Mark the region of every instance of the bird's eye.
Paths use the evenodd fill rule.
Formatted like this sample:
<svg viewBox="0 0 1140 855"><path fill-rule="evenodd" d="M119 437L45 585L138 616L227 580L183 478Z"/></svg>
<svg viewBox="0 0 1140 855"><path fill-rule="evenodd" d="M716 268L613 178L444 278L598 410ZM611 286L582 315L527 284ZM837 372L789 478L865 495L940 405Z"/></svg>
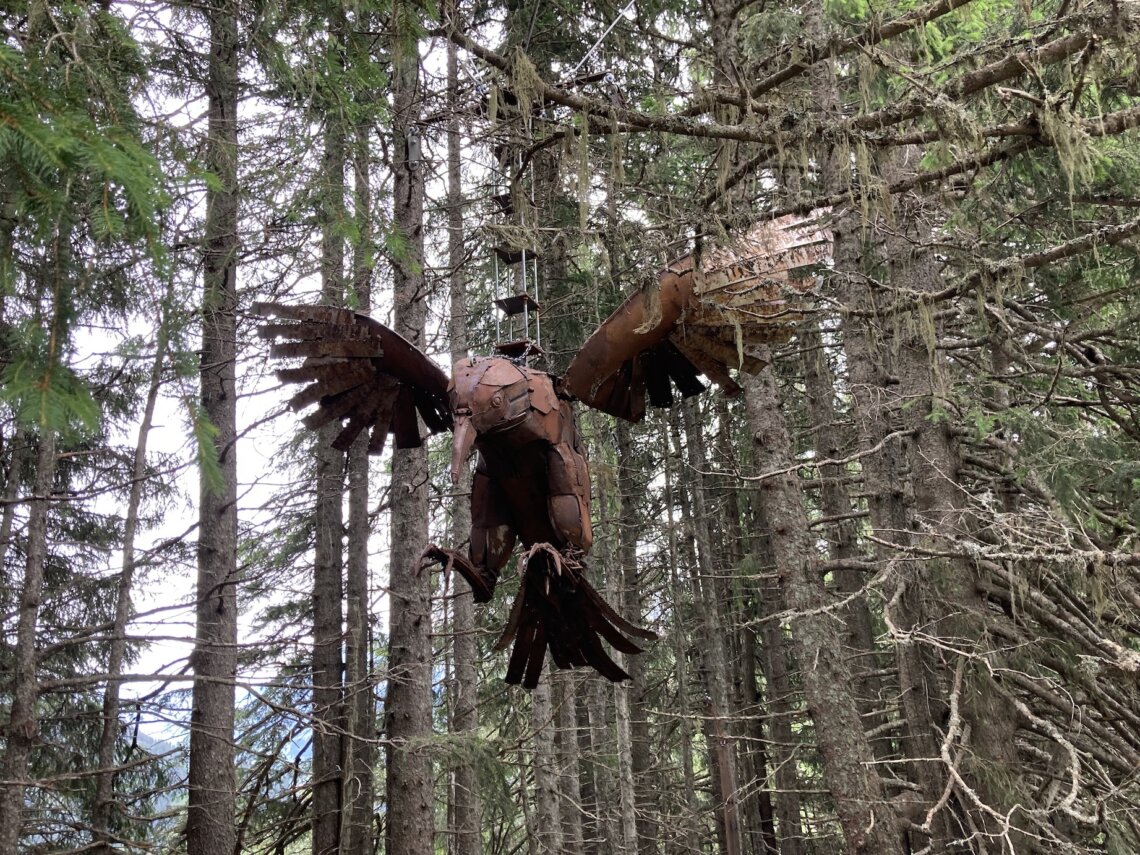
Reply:
<svg viewBox="0 0 1140 855"><path fill-rule="evenodd" d="M497 408L503 405L503 398L501 394L495 394L491 400L491 406Z"/></svg>

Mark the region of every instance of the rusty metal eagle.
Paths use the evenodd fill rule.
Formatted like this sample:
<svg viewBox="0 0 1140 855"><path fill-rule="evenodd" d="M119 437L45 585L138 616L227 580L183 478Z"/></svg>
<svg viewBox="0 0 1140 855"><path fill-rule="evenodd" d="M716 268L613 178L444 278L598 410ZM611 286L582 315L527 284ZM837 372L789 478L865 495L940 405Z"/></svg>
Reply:
<svg viewBox="0 0 1140 855"><path fill-rule="evenodd" d="M654 288L634 293L589 337L560 378L501 356L465 358L454 364L450 378L426 355L380 322L343 308L258 303L252 311L265 319L259 335L274 342L270 356L302 359L301 365L276 372L283 382L306 384L289 402L294 411L317 405L303 423L311 429L337 422L343 425L332 446L345 451L367 431L369 453L380 454L391 434L398 449L422 444L420 421L430 434L452 430L451 475L456 481L472 450L478 453L471 495L472 526L467 554L432 546L424 557L457 569L470 584L476 602L490 601L501 571L521 541L524 573L500 646L514 642L505 681L535 687L548 651L557 667L591 666L612 682L629 678L605 650L602 640L627 655L642 652L631 638L654 639L656 634L627 622L607 604L585 577L585 557L592 544L589 468L572 409L575 400L634 423L644 418L646 403L665 408L674 402L674 388L685 397L704 391L701 374L732 395L740 391L729 369L753 373L763 366L752 351L755 346L789 339L818 266L831 254L831 235L814 221L786 218L761 224L742 237L666 265Z"/></svg>

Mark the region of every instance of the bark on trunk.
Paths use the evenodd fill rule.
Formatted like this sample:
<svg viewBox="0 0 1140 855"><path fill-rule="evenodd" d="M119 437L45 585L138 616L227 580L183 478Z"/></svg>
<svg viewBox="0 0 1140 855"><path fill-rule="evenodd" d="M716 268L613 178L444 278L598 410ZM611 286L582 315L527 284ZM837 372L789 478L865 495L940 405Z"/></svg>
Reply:
<svg viewBox="0 0 1140 855"><path fill-rule="evenodd" d="M9 691L10 707L5 746L2 761L3 783L0 787L0 852L19 852L22 824L22 814L27 783L29 755L37 739L39 726L36 705L39 693L37 671L36 634L43 589L48 529L48 501L53 483L56 463L54 429L44 428L41 432L29 510L24 576L21 587L11 681Z"/></svg>
<svg viewBox="0 0 1140 855"><path fill-rule="evenodd" d="M680 721L680 746L683 786L680 810L684 818L682 837L685 852L699 851L697 801L693 749L693 730L689 699L689 673L685 640L686 628L680 606L683 601L682 587L678 570L681 560L681 548L678 535L680 522L687 518L688 510L683 488L677 483L673 463L682 459L675 413L669 413L670 425L662 428L661 445L665 450L665 501L667 520L669 583L670 598L673 604L672 619L673 631L669 633L672 640L677 686L677 711ZM680 521L675 517L675 509L679 504L681 511ZM671 436L676 453L669 451Z"/></svg>
<svg viewBox="0 0 1140 855"><path fill-rule="evenodd" d="M889 388L894 380L887 348L876 347L877 332L862 318L844 324L844 339L859 449L868 453L861 460L871 522L877 536L874 551L880 562L899 560L884 543L907 543L911 529L905 494L906 472L900 455L905 441L895 435L901 402ZM899 683L900 710L904 724L902 750L910 760L910 777L919 785L924 803L933 805L943 788L930 758L938 757L934 707L941 704L928 653L919 646L904 642L894 647ZM836 270L849 277L853 300L845 304L873 308L874 298L861 274L861 229L849 215L840 219L835 230L834 260ZM829 192L850 186L850 167L848 149L838 146L822 152L824 191ZM831 64L821 64L811 78L818 100L832 113L839 109L838 85ZM922 624L921 605L916 589L902 595L896 616L909 634ZM861 616L850 612L846 616L850 635L857 646L865 644L865 629L861 627ZM809 8L809 25L814 35L823 34L823 5L814 1ZM948 841L942 816L934 822L934 847L942 850ZM917 568L912 561L899 566L902 576L916 578ZM853 588L857 580L840 577L840 588ZM876 689L872 682L861 685L864 696ZM885 750L885 743L875 742L878 756ZM884 722L871 718L870 726Z"/></svg>
<svg viewBox="0 0 1140 855"><path fill-rule="evenodd" d="M519 801L526 832L525 840L527 855L540 855L536 814L533 808L531 799L528 794L527 771L524 760L525 752L519 751Z"/></svg>
<svg viewBox="0 0 1140 855"><path fill-rule="evenodd" d="M590 692L593 682L588 680L583 683L582 700L577 707L579 758L587 758L580 768L579 786L584 846L583 851L590 855L597 855L600 851L600 829L596 774L597 764L593 753L594 739L591 721L592 694Z"/></svg>
<svg viewBox="0 0 1140 855"><path fill-rule="evenodd" d="M424 741L432 734L430 576L419 560L428 540L427 463L426 447L393 451L390 571L390 600L389 681L385 714L387 735L388 855L423 855L434 851L432 769ZM418 126L420 100L417 7L399 2L393 10L392 55L393 149L393 207L396 233L401 237L401 251L394 256L394 330L416 345L423 346L426 310L423 220L424 182Z"/></svg>
<svg viewBox="0 0 1140 855"><path fill-rule="evenodd" d="M315 549L312 597L313 621L312 686L313 720L312 753L312 855L334 855L339 851L344 773L342 758L346 722L343 701L344 662L342 657L344 584L343 507L345 455L330 446L340 429L338 424L329 424L319 431L316 443ZM347 157L343 125L334 115L326 122L324 142L321 263L322 301L331 305L344 305L345 290L343 230L346 213L344 174ZM335 15L330 16L330 39L335 39L341 30Z"/></svg>
<svg viewBox="0 0 1140 855"><path fill-rule="evenodd" d="M755 676L755 668L759 666L764 680L763 708L767 725L767 735L756 723L754 733L755 746L770 745L772 757L772 791L774 828L767 840L776 839L779 855L805 855L807 848L801 819L800 738L795 722L799 705L793 674L789 641L781 620L782 600L769 533L770 529L762 504L751 494L749 503L751 568L754 576L749 580L745 611L755 619L745 630L744 652L750 666L750 674L744 690L760 704L761 696ZM758 756L755 761L758 775L766 763Z"/></svg>
<svg viewBox="0 0 1140 855"><path fill-rule="evenodd" d="M463 269L465 238L461 159L460 99L458 73L458 47L449 40L447 54L447 98L450 114L447 128L448 236L450 356L452 364L468 355L467 334L467 298L466 277ZM453 714L452 729L459 733L473 734L478 730L477 665L475 610L470 587L460 574L453 574L454 596L452 602L454 642L454 695L451 706ZM456 836L455 855L482 855L481 819L481 802L474 764L464 755L454 760L454 832ZM469 466L464 468L452 502L450 531L453 548L460 548L470 535L471 519L470 504L471 474ZM458 4L453 1L446 4L444 14L457 23Z"/></svg>
<svg viewBox="0 0 1140 855"><path fill-rule="evenodd" d="M558 775L555 759L554 747L555 735L552 695L548 671L548 678L541 681L531 694L532 708L532 728L537 842L539 855L561 855L563 847L561 817L559 809Z"/></svg>
<svg viewBox="0 0 1140 855"><path fill-rule="evenodd" d="M370 474L366 438L360 437L349 451L348 462L349 515L347 564L345 582L346 601L345 694L346 733L343 743L342 827L341 831L342 851L347 855L371 855L374 848L372 821L374 788L373 767L375 758L376 712L371 662L372 636L368 550L370 531L368 512ZM356 221L359 239L353 250L353 286L359 311L369 313L371 309L372 260L374 256L368 127L356 128L353 161Z"/></svg>
<svg viewBox="0 0 1140 855"><path fill-rule="evenodd" d="M737 806L737 776L734 753L729 742L728 717L730 713L728 682L729 669L721 611L716 582L716 570L703 473L707 467L703 441L694 403L683 404L687 471L690 484L692 532L695 538L697 563L693 568L694 599L700 605L700 647L707 694L705 726L714 797L718 812L717 821L722 851L727 855L738 855L740 848L739 814Z"/></svg>
<svg viewBox="0 0 1140 855"><path fill-rule="evenodd" d="M634 785L634 762L632 746L630 746L629 693L625 686L615 685L613 689L614 727L618 737L618 782L620 786L621 816L621 852L637 852L637 810L635 806Z"/></svg>
<svg viewBox="0 0 1140 855"><path fill-rule="evenodd" d="M635 812L636 850L641 855L654 855L658 848L658 836L653 807L654 792L649 780L651 761L649 742L648 701L646 697L645 656L633 656L625 658L625 667L631 678L625 692L628 700L631 773ZM618 481L620 505L619 552L622 571L623 596L620 602L623 614L631 623L640 624L644 618L642 614L641 582L637 559L637 544L639 528L637 508L639 476L629 425L619 419L616 424L618 451Z"/></svg>
<svg viewBox="0 0 1140 855"><path fill-rule="evenodd" d="M202 409L216 432L213 443L222 482L215 488L202 478L198 551L196 635L192 661L195 676L192 700L188 786L187 846L189 855L229 855L236 846L234 761L235 687L237 664L237 512L235 351L236 347L238 220L237 153L238 61L238 35L235 6L230 0L219 0L208 8L210 39L207 167L218 182L208 189L205 234L203 333L201 365Z"/></svg>
<svg viewBox="0 0 1140 855"><path fill-rule="evenodd" d="M757 615L760 621L759 637L761 642L759 661L766 688L768 735L773 754L774 810L780 855L804 855L807 851L802 819L801 782L798 770L801 740L795 727L797 698L790 665L790 644L781 620L777 616L783 606L778 580L766 575L757 582ZM763 534L757 536L754 551L761 559L760 566L767 575L776 566L766 532L770 530L766 517L758 511L756 529Z"/></svg>
<svg viewBox="0 0 1140 855"><path fill-rule="evenodd" d="M618 752L618 773L621 826L621 852L636 852L638 844L638 832L636 814L631 737L631 719L629 691L625 686L614 685L615 717L615 729ZM621 659L618 664L625 664Z"/></svg>
<svg viewBox="0 0 1140 855"><path fill-rule="evenodd" d="M744 377L745 398L758 468L769 475L760 482L761 499L770 528L770 540L780 577L785 607L791 612L792 641L824 766L824 774L847 845L853 853L902 853L895 816L888 805L881 781L870 766L873 756L863 730L840 637L826 608L828 600L793 461L791 442L782 414L774 370L769 363L755 378Z"/></svg>
<svg viewBox="0 0 1140 855"><path fill-rule="evenodd" d="M875 635L864 587L870 581L862 571L841 566L834 574L837 590L846 602L840 611L846 628L845 651L852 664L853 684L866 731L875 731L888 721L882 700ZM843 459L850 451L842 441L835 401L835 391L823 338L815 321L803 324L799 330L808 410L819 456L825 459ZM844 469L838 465L824 465L819 468L820 506L824 519L831 560L839 562L854 562L860 558L852 503L843 479ZM871 742L876 760L884 760L892 754L890 739L881 737Z"/></svg>
<svg viewBox="0 0 1140 855"><path fill-rule="evenodd" d="M769 784L768 740L762 726L766 705L761 695L756 672L759 654L755 632L748 626L743 631L742 653L744 672L742 688L747 727L748 749L743 756L748 777L746 787L755 793L745 804L748 828L753 838L751 849L761 855L776 855L780 851L776 830L773 794ZM798 821L798 804L796 817Z"/></svg>
<svg viewBox="0 0 1140 855"><path fill-rule="evenodd" d="M580 853L585 851L583 815L582 789L580 783L581 766L580 759L580 732L578 715L577 690L582 681L572 670L555 672L554 683L558 722L558 748L560 763L560 774L561 814L563 833L563 848L570 853Z"/></svg>
<svg viewBox="0 0 1140 855"><path fill-rule="evenodd" d="M863 316L845 318L843 337L859 448L865 451L861 464L871 526L875 536L874 553L879 565L896 567L892 577L886 581L887 617L894 630L894 655L899 684L899 704L903 727L900 744L904 756L909 758L909 776L919 787L926 805L934 806L944 788L944 776L939 773L937 722L944 720L945 703L929 650L913 641L915 634L929 631L923 611L924 565L901 554L910 546L913 523L906 456L905 416L891 348L879 343L870 322ZM853 223L836 231L836 268L847 283L847 305L874 310L874 296L862 288L855 237L846 228L859 228ZM950 829L940 815L934 825L936 844L946 846Z"/></svg>
<svg viewBox="0 0 1140 855"><path fill-rule="evenodd" d="M736 742L737 786L746 796L740 802L740 817L743 851L775 852L776 842L771 794L766 782L767 763L762 725L762 704L756 681L756 637L751 623L755 611L749 608L747 571L752 562L745 557L745 537L742 527L742 503L738 482L729 478L721 478L720 496L727 562L735 571L728 575L720 589L722 602L726 603L729 617L728 637L731 646L733 718L737 737L748 737L742 742ZM725 395L716 395L713 400L717 416L716 454L720 465L727 472L740 472L734 440L734 420Z"/></svg>
<svg viewBox="0 0 1140 855"><path fill-rule="evenodd" d="M938 325L921 304L915 306L914 330L927 329L927 338L915 332L900 343L897 381L905 420L913 438L907 448L916 515L916 530L924 533L923 544L936 550L972 539L977 527L960 484L962 463L949 416L939 414L955 410L944 398L949 366L929 345L939 334ZM997 781L991 769L1017 770L1020 766L1016 738L1019 720L1009 713L1006 697L989 664L980 665L974 657L964 662L940 649L946 681L963 666L968 674L959 703L963 723L971 732L970 749L962 770L976 792L963 798L976 827L1005 837L1016 851L1034 851L1033 837L1020 831L1024 822L1015 806L1032 802L1035 796L1016 775L1007 781ZM916 578L924 593L922 604L938 636L976 641L972 654L991 655L986 605L975 582L975 570L967 560L950 559L922 562L925 579ZM934 229L927 210L916 204L912 210L906 210L901 221L910 228L904 234L892 229L885 242L890 284L905 293L937 290L940 284L938 261L930 245ZM920 723L932 714L915 685L913 693L918 696ZM889 168L901 173L904 161L899 155ZM907 207L912 200L902 199L895 203ZM1000 821L990 810L1011 819ZM904 588L902 597L905 604L909 592Z"/></svg>
<svg viewBox="0 0 1140 855"><path fill-rule="evenodd" d="M592 680L589 684L589 709L591 752L594 759L593 768L594 789L596 794L596 851L602 855L616 855L620 852L618 814L615 808L617 797L617 786L611 766L614 748L610 740L608 724L611 718L606 699L609 690L602 680ZM611 758L608 762L602 758Z"/></svg>

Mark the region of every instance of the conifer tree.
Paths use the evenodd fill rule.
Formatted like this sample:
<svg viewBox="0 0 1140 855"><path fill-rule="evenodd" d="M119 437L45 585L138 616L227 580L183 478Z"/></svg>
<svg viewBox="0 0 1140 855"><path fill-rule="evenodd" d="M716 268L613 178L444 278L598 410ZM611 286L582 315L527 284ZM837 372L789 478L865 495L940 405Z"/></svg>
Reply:
<svg viewBox="0 0 1140 855"><path fill-rule="evenodd" d="M237 181L238 159L239 47L236 8L229 0L219 0L205 9L210 38L207 90L209 124L206 163L216 182L207 188L207 215L204 230L201 384L202 415L212 437L202 456L196 597L196 631L192 663L195 677L190 722L187 834L189 855L234 851L236 840L234 746L238 624L236 372L237 346L238 192Z"/></svg>

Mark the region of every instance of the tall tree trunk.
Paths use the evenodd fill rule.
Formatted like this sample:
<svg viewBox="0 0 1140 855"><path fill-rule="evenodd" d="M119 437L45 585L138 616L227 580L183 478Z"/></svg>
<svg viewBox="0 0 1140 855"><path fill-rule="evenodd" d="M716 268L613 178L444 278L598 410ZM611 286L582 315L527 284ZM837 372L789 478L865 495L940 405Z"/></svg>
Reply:
<svg viewBox="0 0 1140 855"><path fill-rule="evenodd" d="M904 494L905 476L899 455L902 440L893 436L895 413L884 404L893 378L885 352L876 352L876 332L861 318L844 326L845 357L849 372L859 448L869 453L861 461L870 520L878 535L874 549L881 562L898 560L883 543L907 541L910 529ZM918 645L902 644L895 647L899 681L900 710L904 721L903 753L911 759L912 776L921 788L924 801L931 805L940 790L929 759L939 755L934 733L932 706L939 690L927 682L928 658ZM859 244L861 229L850 215L841 218L834 234L834 261L836 269L848 276L856 298L852 305L874 306L875 298L866 287L860 264L862 249ZM851 169L847 147L835 146L819 151L823 192L840 191L850 185ZM828 113L840 111L840 95L832 63L820 63L811 74L814 95ZM838 494L838 484L826 471L821 471L826 516L840 516L850 511L850 503ZM866 649L870 627L854 601L845 613L849 637L859 650ZM809 381L820 387L812 404L817 422L827 419L825 399L830 401L823 376L813 379L808 365ZM811 2L806 10L807 27L816 39L824 34L823 3ZM913 590L899 618L913 630L919 622ZM841 569L837 575L841 591L852 592L862 582L853 574ZM873 681L859 681L865 714L869 710L867 702L876 689ZM943 849L947 840L937 832L946 826L940 817L936 827L935 846ZM837 527L838 540L832 554L841 560L844 536ZM881 758L888 748L885 740L875 743L876 755ZM885 717L872 716L867 723L871 728L885 723ZM878 401L869 401L866 394L877 387ZM833 435L825 432L823 436L831 446ZM835 456L825 447L821 456Z"/></svg>
<svg viewBox="0 0 1140 855"><path fill-rule="evenodd" d="M719 499L723 504L722 520L725 533L725 551L729 564L736 571L726 575L719 594L731 623L726 629L730 647L733 715L738 737L747 737L736 742L737 787L746 794L740 805L740 820L743 851L775 851L776 843L772 797L767 784L767 767L761 698L756 679L757 656L755 631L751 623L755 611L749 608L749 583L745 575L754 562L745 558L745 536L742 526L742 502L738 482L723 477ZM715 395L714 402L718 423L715 450L720 466L727 472L740 472L734 440L734 420L725 395Z"/></svg>
<svg viewBox="0 0 1140 855"><path fill-rule="evenodd" d="M335 855L341 848L342 792L345 782L343 743L346 732L343 686L344 518L345 454L331 447L340 427L334 423L319 430L316 445L315 547L312 598L313 620L312 684L312 855ZM344 248L346 141L346 130L337 109L330 109L325 122L320 206L322 236L320 269L322 302L332 305L345 304L345 252ZM342 52L338 41L344 30L343 9L334 8L329 17L329 43L326 61L337 64Z"/></svg>
<svg viewBox="0 0 1140 855"><path fill-rule="evenodd" d="M606 701L609 690L602 680L590 681L588 690L589 698L588 702L594 789L596 796L595 806L597 821L596 834L598 855L618 855L621 851L616 809L617 787L610 762L604 759L613 757L613 747L609 738L609 723L611 719Z"/></svg>
<svg viewBox="0 0 1140 855"><path fill-rule="evenodd" d="M843 479L844 468L838 464L819 466L820 508L824 518L830 557L841 566L834 572L837 590L845 601L841 611L846 629L846 651L853 665L853 682L866 731L876 730L888 721L881 697L881 680L877 675L877 653L871 616L864 589L867 579L864 572L851 566L860 558L857 542L853 506ZM823 339L816 322L802 324L799 333L802 354L808 412L818 453L823 459L843 459L849 450L841 439L835 402L835 392ZM877 760L884 760L892 754L891 740L881 737L871 743Z"/></svg>
<svg viewBox="0 0 1140 855"><path fill-rule="evenodd" d="M581 853L585 851L585 838L583 824L584 812L582 800L578 705L578 688L583 682L572 670L556 671L554 682L558 722L558 750L560 762L560 812L562 821L564 849L572 853Z"/></svg>
<svg viewBox="0 0 1140 855"><path fill-rule="evenodd" d="M988 658L983 665L974 655L993 656L986 615L988 607L975 584L975 570L970 561L954 558L919 562L921 574L902 583L903 618L932 623L939 636L973 640L977 648L968 655L950 655L951 646L927 654L927 660L939 656L946 685L954 681L953 674L964 668L969 678L964 680L959 704L962 721L970 734L969 751L961 770L975 792L967 795L959 788L958 793L978 828L1004 837L1012 849L1032 851L1035 846L1032 836L1020 832L1024 822L1017 805L1031 803L1034 797L1022 780L1011 772L1020 768L1016 739L1019 720L1008 713L1008 703ZM934 551L957 545L974 536L977 526L960 485L962 462L953 432L952 418L940 415L954 409L945 399L948 365L931 343L939 338L940 326L923 303L915 301L913 330L933 327L925 337L915 332L900 341L897 371L900 400L907 402L901 413L912 437L907 448L916 517L914 529L922 533L922 544ZM891 285L901 293L931 292L940 288L939 261L932 247L935 231L927 203L905 197L895 202L902 208L905 231L887 230L884 245ZM940 722L915 686L917 714L912 733ZM888 165L889 179L910 169L900 153ZM1011 770L1010 781L996 781L991 769ZM932 691L928 681L920 686L941 702L943 696ZM910 639L903 639L903 646L914 646Z"/></svg>
<svg viewBox="0 0 1140 855"><path fill-rule="evenodd" d="M635 804L636 851L642 855L651 855L657 851L657 831L653 818L652 802L654 794L648 779L651 762L649 743L648 707L645 682L645 659L641 656L626 657L625 666L631 678L627 692L630 721L630 751L632 786ZM637 558L638 517L636 509L639 480L630 429L624 421L618 420L616 424L618 446L619 534L619 550L623 592L621 606L624 617L635 625L643 621L641 590ZM635 841L629 840L628 845L633 846Z"/></svg>
<svg viewBox="0 0 1140 855"><path fill-rule="evenodd" d="M629 692L624 686L614 685L615 727L618 752L618 772L621 837L621 852L636 852L638 843L638 834L631 740L631 720Z"/></svg>
<svg viewBox="0 0 1140 855"><path fill-rule="evenodd" d="M385 713L387 737L388 855L421 855L434 851L432 773L430 758L423 743L432 733L430 575L420 564L428 538L427 448L421 447L393 451L390 570L389 673ZM423 219L424 181L418 122L421 100L419 90L420 63L418 50L419 6L399 1L392 9L393 195L394 225L402 246L393 258L395 331L419 347L424 344L426 309Z"/></svg>
<svg viewBox="0 0 1140 855"><path fill-rule="evenodd" d="M92 826L97 853L107 855L113 851L111 828L119 811L114 798L115 752L120 732L120 694L122 671L127 645L126 633L131 615L131 599L135 567L135 539L146 470L147 445L161 382L167 344L166 319L164 311L155 334L155 355L132 463L132 477L124 519L123 543L121 569L116 592L115 611L111 628L107 667L107 684L104 691L101 734L98 751L98 768Z"/></svg>
<svg viewBox="0 0 1140 855"><path fill-rule="evenodd" d="M779 849L772 789L768 783L768 757L770 740L766 738L763 726L765 704L756 678L759 655L756 633L752 627L743 627L742 632L742 657L743 661L742 696L746 718L748 746L743 756L750 777L747 787L756 791L745 803L745 809L748 813L748 829L754 837L751 849L761 855L777 855ZM798 820L798 801L795 816Z"/></svg>
<svg viewBox="0 0 1140 855"><path fill-rule="evenodd" d="M668 424L662 426L661 447L667 450L664 456L665 480L664 489L667 524L669 580L669 593L673 606L671 636L676 679L677 707L676 711L680 721L680 747L683 787L680 803L683 817L682 821L684 852L695 852L699 850L697 799L694 764L692 714L691 716L688 660L685 619L680 607L683 601L680 577L681 550L677 526L689 516L683 487L677 482L673 462L683 460L681 451L675 412L670 412ZM682 507L680 521L676 518L675 509L678 504ZM676 452L669 451L671 436Z"/></svg>
<svg viewBox="0 0 1140 855"><path fill-rule="evenodd" d="M238 33L235 6L231 0L218 0L207 7L210 34L207 168L217 179L207 190L203 287L201 378L203 414L215 431L212 453L216 454L221 483L213 484L203 472L201 491L196 598L196 635L192 661L194 669L188 783L187 847L189 855L230 855L236 846L234 757L235 687L237 664L237 505L235 356L236 346L238 218L237 151L238 63Z"/></svg>
<svg viewBox="0 0 1140 855"><path fill-rule="evenodd" d="M753 508L754 525L753 552L759 574L754 583L753 594L756 615L760 622L758 630L749 630L753 640L744 649L755 649L759 641L758 662L764 678L768 730L767 739L772 751L774 815L780 855L805 855L807 847L802 821L801 782L799 771L801 737L795 725L797 696L790 664L790 645L779 613L783 606L778 582L774 577L776 564L768 534L771 528L761 506ZM751 686L758 697L753 676Z"/></svg>
<svg viewBox="0 0 1140 855"><path fill-rule="evenodd" d="M29 755L37 739L39 727L36 705L39 693L37 671L36 633L43 588L48 530L48 502L54 478L56 461L54 428L41 426L28 520L24 576L21 588L11 681L9 689L10 709L4 750L0 767L3 771L3 782L0 786L0 852L19 852Z"/></svg>
<svg viewBox="0 0 1140 855"><path fill-rule="evenodd" d="M555 733L550 672L531 693L533 753L537 842L539 855L561 855L563 850L562 827L559 805L558 776L554 750Z"/></svg>
<svg viewBox="0 0 1140 855"><path fill-rule="evenodd" d="M463 267L465 247L464 206L461 167L462 142L459 115L461 111L458 70L458 47L449 40L447 52L447 100L449 111L447 130L447 194L450 352L452 364L467 356L467 286ZM452 730L458 733L474 734L479 726L475 611L470 586L459 574L454 574L454 596L452 600L454 643L454 697L452 701ZM461 755L454 760L454 832L456 836L455 855L482 855L481 817L482 808L475 766L468 755ZM470 499L471 477L470 467L463 467L451 506L450 534L453 548L459 548L470 537L471 521ZM460 13L457 1L449 0L443 13L458 27Z"/></svg>
<svg viewBox="0 0 1140 855"><path fill-rule="evenodd" d="M636 575L636 556L628 539L636 536L633 528L626 526L626 512L631 509L632 500L623 496L623 491L631 489L628 483L622 484L623 477L632 477L632 472L623 467L620 440L616 461L612 449L607 448L601 455L600 466L611 467L616 462L616 478L606 478L599 484L597 505L602 519L614 520L616 524L603 527L604 536L598 564L606 569L603 591L607 599L623 613L629 613L624 586L627 579ZM630 695L624 686L614 685L613 690L613 731L617 755L617 772L615 783L617 788L616 811L618 836L614 842L619 852L635 852L637 845L637 827L632 765ZM624 669L635 668L629 660L639 657L627 657L615 651L615 661Z"/></svg>
<svg viewBox="0 0 1140 855"><path fill-rule="evenodd" d="M597 855L602 851L600 847L601 830L597 784L597 760L593 752L594 738L591 718L592 702L592 680L583 681L582 701L577 707L578 756L581 761L579 780L579 787L584 845L583 851L590 855Z"/></svg>
<svg viewBox="0 0 1140 855"><path fill-rule="evenodd" d="M843 337L858 445L864 452L861 465L871 527L875 537L874 552L879 565L896 567L885 592L890 602L885 612L895 632L894 649L902 730L900 748L909 761L909 778L919 786L926 805L933 807L945 787L939 769L938 722L943 721L945 706L930 650L912 641L915 633L926 632L923 610L924 563L902 555L911 544L914 517L908 503L907 439L905 435L904 401L897 380L894 347L879 340L878 328L862 314L844 319ZM875 296L861 284L860 253L852 230L862 228L852 221L835 230L835 259L847 305L874 312ZM948 845L950 829L942 815L934 822L935 844L941 848Z"/></svg>
<svg viewBox="0 0 1140 855"><path fill-rule="evenodd" d="M721 838L721 847L725 855L737 855L740 851L740 835L735 756L729 739L728 716L731 711L729 697L729 667L716 580L716 570L703 472L707 467L701 430L694 404L690 402L682 405L687 462L690 484L692 533L695 537L697 563L694 567L694 598L700 605L700 647L706 684L706 740L710 750L709 762L712 773L712 788L718 807L718 828Z"/></svg>
<svg viewBox="0 0 1140 855"><path fill-rule="evenodd" d="M348 456L349 515L347 564L345 582L346 599L345 698L346 731L343 747L343 766L341 850L345 855L371 855L374 849L372 824L374 783L372 769L375 757L376 715L371 667L372 634L368 558L370 527L368 513L369 489L369 461L366 438L362 436L353 444ZM353 155L355 214L358 239L353 249L353 286L358 312L370 313L374 247L369 141L370 127L362 124L355 129L355 143Z"/></svg>
<svg viewBox="0 0 1140 855"><path fill-rule="evenodd" d="M536 814L532 804L532 800L528 794L527 768L525 764L525 751L519 751L518 771L519 803L523 818L525 833L525 842L527 855L541 855L539 845L539 837Z"/></svg>
<svg viewBox="0 0 1140 855"><path fill-rule="evenodd" d="M785 606L791 613L792 640L824 767L824 773L848 847L853 852L880 855L902 852L893 812L887 804L881 781L870 766L873 755L863 730L840 637L829 614L823 609L828 601L794 466L791 441L780 407L780 398L773 368L770 363L754 378L744 378L745 398L758 468L767 475L760 485L765 514L770 525L770 540L781 578Z"/></svg>

